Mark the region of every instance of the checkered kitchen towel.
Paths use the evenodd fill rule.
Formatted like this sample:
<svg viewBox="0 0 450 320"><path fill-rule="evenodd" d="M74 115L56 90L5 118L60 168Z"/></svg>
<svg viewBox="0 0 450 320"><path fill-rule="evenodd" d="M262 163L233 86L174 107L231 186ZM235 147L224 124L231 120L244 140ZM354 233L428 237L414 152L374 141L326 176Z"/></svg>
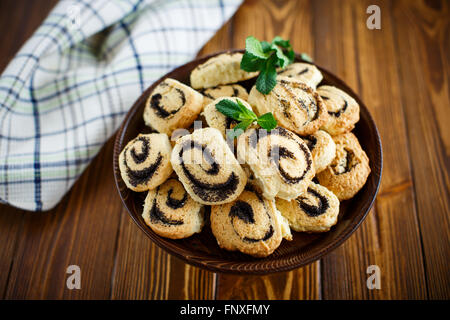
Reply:
<svg viewBox="0 0 450 320"><path fill-rule="evenodd" d="M81 0L75 1L61 0L44 22L13 59L0 78L0 201L24 209L36 211L49 209L56 205L77 179L105 142L115 131L126 113L140 94L158 78L172 69L192 59L205 42L228 20L240 4L242 0Z"/></svg>

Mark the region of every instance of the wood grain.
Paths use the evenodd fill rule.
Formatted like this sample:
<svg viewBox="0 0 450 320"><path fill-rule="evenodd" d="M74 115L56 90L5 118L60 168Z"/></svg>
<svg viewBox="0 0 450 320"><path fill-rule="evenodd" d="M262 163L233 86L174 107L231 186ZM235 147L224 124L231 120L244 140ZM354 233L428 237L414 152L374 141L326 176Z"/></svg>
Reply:
<svg viewBox="0 0 450 320"><path fill-rule="evenodd" d="M104 151L89 167L83 176L70 193L57 208L45 213L30 213L26 214L22 225L13 263L11 269L8 288L5 295L6 299L29 298L36 299L85 298L90 297L98 299L109 297L111 284L110 277L114 262L116 234L118 230L121 209L120 202L112 192L110 184L114 183L112 178L111 167L107 165L112 146L110 142L104 147ZM69 265L78 265L81 269L81 290L69 290L66 286L66 270ZM88 286L89 290L83 290L84 285Z"/></svg>
<svg viewBox="0 0 450 320"><path fill-rule="evenodd" d="M20 47L39 25L50 9L53 7L57 0L43 2L38 4L37 2L30 3L26 1L5 0L0 2L0 30L9 32L3 32L0 59L0 70L4 69ZM12 266L17 248L18 242L21 236L23 221L27 213L21 210L5 206L0 204L0 250L2 253L2 258L0 261L0 292L2 299L6 293Z"/></svg>
<svg viewBox="0 0 450 320"><path fill-rule="evenodd" d="M392 19L398 27L394 31L397 55L395 54L399 77L399 86L403 93L401 97L405 116L410 151L414 156L411 160L415 197L422 242L428 290L430 299L444 299L450 295L450 283L447 264L450 259L449 193L450 145L449 83L449 39L450 7L448 1L434 2L414 2L409 5L404 2L393 2Z"/></svg>
<svg viewBox="0 0 450 320"><path fill-rule="evenodd" d="M198 299L205 300L214 298L215 290L215 274L189 265L170 255L150 241L137 227L124 209L121 214L123 217L120 231L115 268L113 276L113 286L111 298L116 299Z"/></svg>
<svg viewBox="0 0 450 320"><path fill-rule="evenodd" d="M354 72L357 76L350 76L351 81L357 80L355 89L370 108L378 127L383 144L384 162L382 185L373 211L357 233L340 248L323 259L322 276L324 298L329 299L339 298L362 299L368 298L381 299L398 299L427 298L427 291L418 224L411 181L409 153L403 111L400 101L399 81L395 66L386 58L396 55L392 33L393 25L388 17L390 13L388 3L377 1L382 13L382 30L369 30L366 26L367 15L364 10L372 3L361 1L352 1L349 9L338 5L332 9L337 14L327 21L333 25L328 29L334 31L327 37L335 40L339 33L354 39L352 46L355 50L355 59L346 61L342 56L340 64L349 73ZM381 270L381 290L368 290L366 284L367 275L366 270L369 265L378 265ZM327 56L345 54L345 48L336 49L344 44L337 40L329 47L318 51L324 56L317 58L327 62ZM341 21L353 21L342 25ZM316 12L323 12L319 7Z"/></svg>
<svg viewBox="0 0 450 320"><path fill-rule="evenodd" d="M218 276L188 265L168 255L149 241L127 216L118 197L112 179L112 142L108 143L56 209L43 213L31 213L0 205L0 292L2 298L74 299L78 298L121 299L155 299L159 298L226 299L347 299L416 298L449 299L449 226L448 217L449 207L450 129L448 125L450 45L448 1L419 0L415 1L339 1L327 0L263 1L251 0L245 2L234 17L205 45L200 54L231 48L243 47L245 37L250 34L262 39L270 39L276 35L290 38L296 51L309 53L317 63L339 76L360 95L370 108L380 130L384 152L383 184L374 208L358 231L340 247L321 261L293 271L261 277ZM0 4L0 30L4 31L0 57L0 69L4 68L20 47L41 22L57 0L38 1L2 0ZM82 271L82 290L66 290L66 269L69 264L79 264ZM365 23L367 18L366 9L370 3L381 7L382 30L367 30ZM381 267L381 290L368 290L366 286L366 269L372 263Z"/></svg>
<svg viewBox="0 0 450 320"><path fill-rule="evenodd" d="M2 253L2 257L0 263L0 280L1 296L3 299L8 284L12 265L16 250L17 242L20 234L24 213L19 210L0 205L0 249Z"/></svg>
<svg viewBox="0 0 450 320"><path fill-rule="evenodd" d="M23 44L33 33L39 26L48 13L59 0L34 1L22 0L23 1L7 0L2 0L0 3L0 14L2 18L0 21L0 28L3 32L2 37L2 45L0 59L0 70L3 70L14 56Z"/></svg>
<svg viewBox="0 0 450 320"><path fill-rule="evenodd" d="M292 271L263 276L247 276L225 275L219 275L218 280L217 299L252 300L262 299L267 300L298 300L321 299L320 274L320 262L316 262L305 267L297 269Z"/></svg>

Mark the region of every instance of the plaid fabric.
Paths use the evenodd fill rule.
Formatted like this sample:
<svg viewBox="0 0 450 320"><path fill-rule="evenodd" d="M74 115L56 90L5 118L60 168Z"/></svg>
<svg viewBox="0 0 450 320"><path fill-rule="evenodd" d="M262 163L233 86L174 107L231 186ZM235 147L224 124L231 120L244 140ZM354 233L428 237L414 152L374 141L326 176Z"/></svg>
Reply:
<svg viewBox="0 0 450 320"><path fill-rule="evenodd" d="M35 211L46 210L54 207L71 187L108 138L115 132L124 116L141 92L169 70L194 58L199 49L234 12L242 0L84 0L74 1L62 0L52 11L43 23L10 63L0 78L0 201L21 208Z"/></svg>

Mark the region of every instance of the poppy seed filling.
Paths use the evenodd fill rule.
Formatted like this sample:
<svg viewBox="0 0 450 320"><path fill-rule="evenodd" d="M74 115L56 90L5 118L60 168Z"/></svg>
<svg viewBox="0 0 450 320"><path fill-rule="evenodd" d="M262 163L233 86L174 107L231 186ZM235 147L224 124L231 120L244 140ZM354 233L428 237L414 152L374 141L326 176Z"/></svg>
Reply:
<svg viewBox="0 0 450 320"><path fill-rule="evenodd" d="M233 171L229 176L224 183L212 183L206 182L208 176L214 176L219 174L221 167L214 158L207 146L204 146L192 140L189 140L184 142L178 155L180 164L183 172L187 179L188 179L194 193L204 201L213 202L218 202L226 199L235 192L239 183L239 178ZM197 149L200 150L208 163L210 164L211 168L206 170L200 166L202 170L206 175L206 177L199 178L195 177L193 173L190 172L185 163L183 157L184 153L193 149Z"/></svg>
<svg viewBox="0 0 450 320"><path fill-rule="evenodd" d="M253 238L246 236L242 237L236 229L233 222L234 218L241 220L247 224L255 224L254 213L252 206L248 203L239 199L231 208L229 212L229 216L231 220L231 223L235 232L243 241L252 243L260 241L265 241L272 237L274 230L271 223L270 226L268 230L267 230L262 238ZM267 212L264 202L262 202L264 208L270 222L270 216Z"/></svg>

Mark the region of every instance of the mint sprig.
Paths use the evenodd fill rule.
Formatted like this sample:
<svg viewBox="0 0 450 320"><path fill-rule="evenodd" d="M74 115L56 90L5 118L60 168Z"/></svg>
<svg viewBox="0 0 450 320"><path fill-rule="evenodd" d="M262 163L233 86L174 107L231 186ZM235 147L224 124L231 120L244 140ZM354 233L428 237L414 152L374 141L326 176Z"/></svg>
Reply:
<svg viewBox="0 0 450 320"><path fill-rule="evenodd" d="M277 126L277 122L272 113L267 113L258 117L254 112L249 109L237 98L235 103L235 101L227 99L223 99L215 105L217 110L226 116L240 122L227 134L231 138L236 138L246 130L250 125L256 121L262 128L269 131L273 129Z"/></svg>
<svg viewBox="0 0 450 320"><path fill-rule="evenodd" d="M261 71L256 82L256 89L263 94L268 94L276 86L276 69L279 67L284 68L295 60L295 54L289 41L277 36L270 42L257 40L254 36L250 36L246 38L246 50L241 61L240 66L241 69L248 72L252 72Z"/></svg>
<svg viewBox="0 0 450 320"><path fill-rule="evenodd" d="M312 63L313 61L313 60L309 55L305 53L301 53L300 56L301 59L307 62Z"/></svg>

